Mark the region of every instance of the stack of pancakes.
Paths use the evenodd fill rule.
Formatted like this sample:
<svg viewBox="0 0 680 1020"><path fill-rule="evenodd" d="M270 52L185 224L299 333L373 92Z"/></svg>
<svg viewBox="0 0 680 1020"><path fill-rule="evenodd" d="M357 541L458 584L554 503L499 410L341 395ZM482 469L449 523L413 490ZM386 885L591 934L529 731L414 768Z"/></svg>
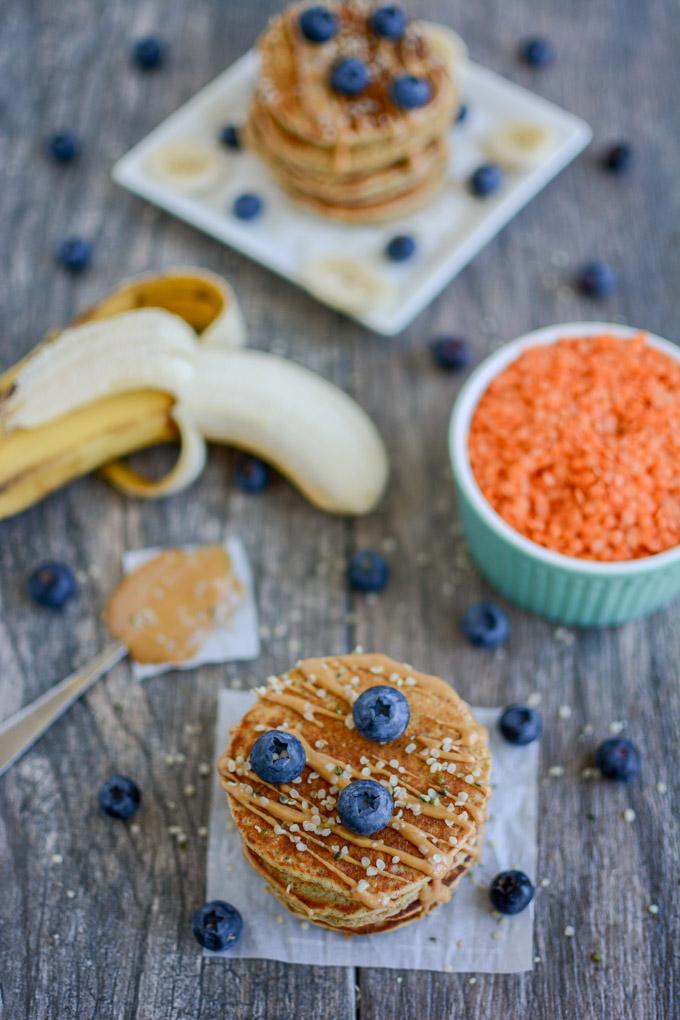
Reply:
<svg viewBox="0 0 680 1020"><path fill-rule="evenodd" d="M230 746L217 766L248 861L267 881L270 891L292 912L319 925L350 935L388 931L421 917L450 898L452 890L477 857L489 793L490 757L485 730L474 720L469 708L448 684L381 655L355 654L334 658L306 660L259 690L259 700L233 731ZM397 687L409 701L411 717L404 735L386 744L371 743L354 728L351 705L365 689L381 684ZM339 792L352 781L370 778L391 790L396 808L388 826L371 836L359 836L342 825L335 809ZM308 762L300 778L279 786L265 783L250 768L247 756L262 731L284 728L302 740Z"/></svg>
<svg viewBox="0 0 680 1020"><path fill-rule="evenodd" d="M318 213L350 223L373 223L403 215L421 206L437 190L444 177L447 160L446 135L457 107L457 95L448 69L436 55L415 23L410 24L401 40L382 38L369 27L371 6L361 0L343 3L327 3L340 24L337 35L322 45L306 41L299 27L300 14L308 4L294 4L272 20L260 41L261 77L248 114L247 144L261 156L280 185L298 203ZM359 96L349 98L333 90L328 82L334 65L346 56L361 59L369 71L369 84ZM398 107L391 97L392 82L405 74L427 79L433 95L425 106L409 110Z"/></svg>

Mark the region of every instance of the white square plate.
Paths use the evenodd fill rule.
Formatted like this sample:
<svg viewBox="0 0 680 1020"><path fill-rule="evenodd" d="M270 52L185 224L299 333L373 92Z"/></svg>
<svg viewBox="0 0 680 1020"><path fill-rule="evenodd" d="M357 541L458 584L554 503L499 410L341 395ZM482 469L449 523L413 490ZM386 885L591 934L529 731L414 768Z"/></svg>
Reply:
<svg viewBox="0 0 680 1020"><path fill-rule="evenodd" d="M347 255L371 260L391 285L389 298L353 316L369 328L388 337L400 333L499 230L588 144L592 132L584 121L477 64L467 63L461 74L461 92L471 106L468 121L451 129L453 154L444 188L425 209L390 224L364 227L338 224L296 208L273 181L260 161L253 153L224 151L225 172L219 184L205 193L189 195L154 177L148 166L155 152L166 144L190 140L213 143L225 122L243 123L258 73L258 57L251 50L159 126L115 165L112 176L117 183L240 251L304 288L303 266L316 256ZM545 126L551 133L553 143L540 163L526 171L506 175L505 184L495 196L482 200L469 194L464 183L471 172L485 160L484 141L495 128L512 120L528 120ZM418 253L410 262L395 266L382 255L387 240L396 233L412 232L418 241ZM265 214L255 221L244 223L234 218L230 208L235 197L245 191L259 193L266 202Z"/></svg>

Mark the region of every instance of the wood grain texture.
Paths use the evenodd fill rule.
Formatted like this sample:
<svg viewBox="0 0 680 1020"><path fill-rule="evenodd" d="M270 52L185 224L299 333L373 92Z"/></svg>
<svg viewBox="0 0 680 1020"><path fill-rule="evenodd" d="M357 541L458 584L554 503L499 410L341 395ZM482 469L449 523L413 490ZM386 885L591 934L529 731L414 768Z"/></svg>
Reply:
<svg viewBox="0 0 680 1020"><path fill-rule="evenodd" d="M227 1016L236 1020L386 1020L390 1018L546 1020L667 1020L678 1015L679 807L676 768L680 723L678 607L617 631L565 634L512 608L513 635L505 652L482 656L466 646L457 629L463 608L487 589L470 568L458 534L445 445L447 417L459 383L432 368L425 340L442 329L470 336L478 357L530 327L579 318L621 319L678 339L680 108L678 104L680 27L675 0L622 0L464 4L458 0L417 0L414 10L453 23L469 41L473 57L582 115L594 125L596 145L529 206L396 343L376 338L243 258L115 188L108 175L112 162L252 43L275 1L244 5L213 0L4 1L0 6L0 365L12 363L43 335L132 273L179 263L197 263L227 275L237 288L255 345L289 355L351 390L380 424L395 465L390 493L380 511L357 523L322 516L279 479L260 500L238 494L229 483L233 454L213 449L206 474L191 491L162 504L142 505L119 497L95 477L75 484L14 520L0 523L0 716L9 715L98 650L105 640L97 612L118 576L121 549L241 535L252 559L266 640L257 665L211 667L134 687L124 664L79 704L0 783L0 1015L7 1020L193 1020ZM357 641L452 678L465 698L490 706L541 692L545 717L539 875L551 881L537 896L535 971L523 976L479 976L292 967L275 962L201 962L187 922L204 895L205 847L197 831L207 820L209 792L198 766L211 757L216 692L227 683L253 684L299 657L347 650ZM589 753L614 720L623 720L644 752L644 779L625 790L579 778ZM40 613L28 604L23 582L32 565L56 555L81 569L81 599L61 616ZM380 599L349 600L344 585L347 552L365 546L388 548L394 580ZM95 802L96 786L114 769L137 777L145 797L138 832L100 817ZM614 298L595 307L576 295L569 284L575 266L596 255L615 264L622 284ZM93 271L75 282L53 267L54 244L73 231L95 239ZM173 48L165 70L144 76L129 68L129 42L150 29L161 31ZM86 141L78 166L55 168L41 153L46 132L72 125ZM535 31L549 35L559 48L556 66L537 75L516 63L517 40ZM612 180L597 169L598 149L620 136L633 140L638 161L629 179ZM166 830L180 824L189 838L182 850ZM546 777L551 764L564 765L564 777ZM629 805L637 812L634 824L621 817ZM572 706L571 719L559 718L560 705ZM170 766L166 754L186 756Z"/></svg>

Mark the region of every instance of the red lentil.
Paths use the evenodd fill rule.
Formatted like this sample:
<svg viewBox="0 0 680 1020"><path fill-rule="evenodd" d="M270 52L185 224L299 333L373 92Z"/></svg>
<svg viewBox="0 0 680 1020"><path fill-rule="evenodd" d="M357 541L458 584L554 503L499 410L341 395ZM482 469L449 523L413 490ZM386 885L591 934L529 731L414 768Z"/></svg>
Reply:
<svg viewBox="0 0 680 1020"><path fill-rule="evenodd" d="M680 362L648 345L643 334L625 342L610 335L566 340L526 350L493 380L481 398L473 416L469 438L471 468L487 500L514 529L540 545L571 556L598 561L623 561L649 556L680 544Z"/></svg>

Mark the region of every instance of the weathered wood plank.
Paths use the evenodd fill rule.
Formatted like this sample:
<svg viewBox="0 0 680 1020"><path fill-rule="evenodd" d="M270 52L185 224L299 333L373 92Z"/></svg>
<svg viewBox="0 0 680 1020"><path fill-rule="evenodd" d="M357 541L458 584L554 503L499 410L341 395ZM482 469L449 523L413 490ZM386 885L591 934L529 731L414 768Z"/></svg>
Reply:
<svg viewBox="0 0 680 1020"><path fill-rule="evenodd" d="M471 337L479 355L533 325L593 316L637 322L671 337L680 337L676 295L679 194L673 179L678 160L678 23L674 4L607 0L599 5L495 4L490 11L440 0L413 3L424 15L454 22L471 44L472 55L590 119L600 142L624 134L635 142L639 157L631 179L612 182L587 154L523 212L397 343L378 340L227 249L117 190L108 178L111 162L248 46L277 4L113 0L105 5L7 0L0 7L0 258L0 364L7 364L127 274L190 261L224 272L236 285L256 346L280 349L354 391L383 428L395 463L392 487L383 509L355 524L320 516L281 480L259 501L237 494L229 487L232 454L213 450L208 471L192 491L163 504L142 506L116 496L98 479L84 480L0 528L0 714L9 714L97 650L105 639L96 612L117 577L121 548L241 534L253 560L263 622L272 633L256 666L207 669L134 687L123 665L78 706L0 784L0 1014L13 1020L107 1018L309 1017L347 1020L355 1015L353 972L262 963L201 963L186 922L203 895L205 849L196 832L208 816L208 788L197 767L210 756L216 690L235 679L248 685L304 654L346 649L355 639L451 677L470 700L491 705L541 691L547 720L543 765L564 764L567 775L547 782L542 795L540 875L551 879L537 905L536 950L542 961L530 977L477 977L361 971L361 1017L569 1018L573 1016L669 1019L677 1009L677 968L673 964L672 920L679 914L676 757L680 709L676 669L680 643L674 610L623 630L556 639L555 629L512 610L513 638L505 655L479 656L460 640L456 622L467 603L485 588L467 566L458 536L444 438L457 382L435 373L423 342L435 331L454 328ZM578 776L588 748L618 718L645 749L645 779L629 791L584 782ZM84 570L81 602L58 619L33 610L22 590L30 566L56 554ZM382 598L348 603L342 567L348 548L380 545L393 537L393 582ZM137 776L146 796L138 834L100 818L94 800L98 781L115 768ZM611 301L594 308L573 294L568 279L575 265L594 254L614 261L623 285ZM85 278L73 282L52 267L53 244L72 230L96 240L96 265ZM151 28L161 30L173 46L171 66L157 75L139 76L128 68L129 41ZM88 144L80 164L63 172L41 158L42 135L61 124L76 126ZM548 33L560 48L557 65L539 76L517 66L515 41L534 30ZM183 825L190 839L181 852L166 831L171 824ZM638 817L628 826L620 814L630 804ZM185 754L185 763L166 765L169 752ZM572 705L572 719L559 720L557 708ZM585 722L595 729L585 742L577 738ZM577 928L573 941L562 936L566 923ZM655 918L645 908L654 901L662 908ZM657 779L674 794L657 793Z"/></svg>
<svg viewBox="0 0 680 1020"><path fill-rule="evenodd" d="M466 605L489 590L468 568L455 525L454 498L447 478L446 427L457 382L440 375L430 364L423 342L438 331L458 331L472 339L479 356L528 329L555 321L600 318L640 323L674 339L680 336L680 323L669 266L677 265L678 190L669 177L678 159L678 115L662 99L668 82L677 78L670 8L608 2L591 9L526 3L497 5L483 17L475 6L457 5L453 22L470 43L472 55L584 116L595 128L595 146L533 202L475 261L409 331L397 349L354 350L355 387L360 400L370 405L379 378L381 396L372 409L390 443L396 472L384 512L356 525L356 543L375 546L388 534L396 539L394 582L384 596L359 613L358 640L452 678L465 697L475 703L502 704L541 692L546 723L542 766L564 765L565 777L547 780L541 790L539 875L551 882L538 896L535 931L537 966L529 976L477 976L361 971L361 1018L377 1020L388 1016L477 1019L495 1016L569 1020L573 1017L664 1018L678 1012L677 968L672 964L679 906L677 800L656 791L657 780L672 788L679 719L677 608L621 630L555 637L555 629L512 609L513 636L505 654L487 656L468 648L457 626ZM627 731L645 750L643 783L629 790L579 778L589 752L616 720L627 720ZM580 298L569 285L573 268L594 255L614 262L622 280L617 295L600 307ZM557 64L541 75L521 68L514 55L517 40L536 31L545 32L559 48ZM597 155L604 143L628 137L636 148L637 166L629 179L615 180L598 170ZM445 17L450 5L427 4L427 10ZM637 812L634 825L622 820L627 805ZM574 709L569 721L557 716L562 704ZM646 912L652 902L661 905L658 917ZM577 930L572 940L562 934L569 923ZM578 739L584 725L593 726L592 735ZM603 956L599 966L589 958L593 950Z"/></svg>

